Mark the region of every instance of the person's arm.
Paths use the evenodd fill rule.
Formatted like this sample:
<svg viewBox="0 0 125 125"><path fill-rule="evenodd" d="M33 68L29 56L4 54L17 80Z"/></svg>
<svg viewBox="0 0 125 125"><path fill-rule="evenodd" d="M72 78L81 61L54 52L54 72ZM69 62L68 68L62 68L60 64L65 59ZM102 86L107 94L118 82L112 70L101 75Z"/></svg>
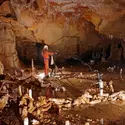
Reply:
<svg viewBox="0 0 125 125"><path fill-rule="evenodd" d="M49 56L54 55L54 52L48 52L48 54Z"/></svg>

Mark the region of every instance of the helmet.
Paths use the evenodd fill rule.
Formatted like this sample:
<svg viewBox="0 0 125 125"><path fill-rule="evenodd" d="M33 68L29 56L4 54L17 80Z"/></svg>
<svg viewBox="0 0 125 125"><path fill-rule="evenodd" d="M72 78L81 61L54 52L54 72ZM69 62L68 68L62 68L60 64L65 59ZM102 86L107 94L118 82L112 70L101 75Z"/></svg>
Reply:
<svg viewBox="0 0 125 125"><path fill-rule="evenodd" d="M43 49L46 50L44 49L48 50L48 46L46 45L44 45Z"/></svg>

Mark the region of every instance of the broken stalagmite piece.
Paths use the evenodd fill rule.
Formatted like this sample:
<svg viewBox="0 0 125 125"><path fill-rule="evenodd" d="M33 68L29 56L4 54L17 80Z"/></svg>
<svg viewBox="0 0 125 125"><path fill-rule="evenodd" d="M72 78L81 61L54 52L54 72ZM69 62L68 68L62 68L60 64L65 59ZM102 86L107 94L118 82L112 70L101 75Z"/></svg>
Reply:
<svg viewBox="0 0 125 125"><path fill-rule="evenodd" d="M22 94L22 90L20 84L19 86L19 95L21 98Z"/></svg>
<svg viewBox="0 0 125 125"><path fill-rule="evenodd" d="M25 119L24 117L24 125L29 125L29 120L27 116Z"/></svg>
<svg viewBox="0 0 125 125"><path fill-rule="evenodd" d="M32 89L30 89L29 92L29 97L32 98Z"/></svg>
<svg viewBox="0 0 125 125"><path fill-rule="evenodd" d="M120 93L118 97L120 100L124 101L125 99L125 92L121 93Z"/></svg>
<svg viewBox="0 0 125 125"><path fill-rule="evenodd" d="M32 58L32 65L31 63L32 72L32 76L35 72L34 61Z"/></svg>
<svg viewBox="0 0 125 125"><path fill-rule="evenodd" d="M0 110L4 109L4 108L7 104L8 103L9 95L7 94L5 95L4 96L0 98Z"/></svg>
<svg viewBox="0 0 125 125"><path fill-rule="evenodd" d="M34 119L32 121L32 125L36 125L39 124L39 121Z"/></svg>
<svg viewBox="0 0 125 125"><path fill-rule="evenodd" d="M65 120L65 125L71 125L69 120L67 120L66 122Z"/></svg>
<svg viewBox="0 0 125 125"><path fill-rule="evenodd" d="M112 80L109 82L109 86L112 93L114 93L113 81Z"/></svg>
<svg viewBox="0 0 125 125"><path fill-rule="evenodd" d="M95 101L91 101L89 104L93 105L97 104L101 102L101 100L93 100Z"/></svg>
<svg viewBox="0 0 125 125"><path fill-rule="evenodd" d="M80 106L78 105L89 103L91 97L92 99L92 96L88 93L87 95L85 92L85 94L80 97L79 96L76 100L75 98L73 105L76 106Z"/></svg>
<svg viewBox="0 0 125 125"><path fill-rule="evenodd" d="M121 67L120 72L120 77L123 81L123 75L122 77L123 73L123 69Z"/></svg>
<svg viewBox="0 0 125 125"><path fill-rule="evenodd" d="M85 125L90 125L90 123L88 122L86 122Z"/></svg>
<svg viewBox="0 0 125 125"><path fill-rule="evenodd" d="M22 119L25 119L28 115L27 106L24 106L22 110L21 115Z"/></svg>
<svg viewBox="0 0 125 125"><path fill-rule="evenodd" d="M2 63L1 62L0 60L0 74L3 74L4 72L4 67Z"/></svg>

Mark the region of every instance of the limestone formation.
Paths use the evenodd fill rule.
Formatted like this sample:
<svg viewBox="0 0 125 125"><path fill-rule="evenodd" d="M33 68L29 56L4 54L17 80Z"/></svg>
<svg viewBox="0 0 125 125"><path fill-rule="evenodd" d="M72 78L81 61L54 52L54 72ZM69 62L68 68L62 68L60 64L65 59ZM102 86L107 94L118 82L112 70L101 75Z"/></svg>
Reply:
<svg viewBox="0 0 125 125"><path fill-rule="evenodd" d="M0 74L3 74L4 72L4 67L2 63L1 62L0 60Z"/></svg>
<svg viewBox="0 0 125 125"><path fill-rule="evenodd" d="M1 28L0 35L0 57L1 61L4 65L6 67L18 67L18 60L19 62L16 49L15 39L15 35L11 28L9 27L11 26L4 23L0 23L0 30Z"/></svg>
<svg viewBox="0 0 125 125"><path fill-rule="evenodd" d="M41 44L43 39L46 44L49 44L53 50L58 50L59 54L57 57L58 60L64 60L73 56L80 55L84 55L84 56L92 51L94 59L98 55L99 60L101 57L100 50L98 46L101 42L106 42L100 46L107 46L107 41L113 44L112 41L118 37L123 38L122 41L123 43L125 38L124 31L124 16L125 12L124 7L125 2L123 0L117 1L106 0L102 1L98 0L86 0L64 0L66 1L60 0L53 0L49 1L43 0L35 0L37 1L31 0L27 1L23 0L2 0L0 3L0 59L2 63L4 63L5 67L19 67L19 60L17 55L16 44L20 44L20 41L26 39L30 42L35 43L37 42ZM113 49L111 53L118 52L117 58L112 55L110 58L120 60L123 53L124 56L124 49L120 49L116 48L117 49ZM35 52L36 52L35 48L29 48L35 51L33 56L36 56ZM92 46L92 50L88 50L90 46ZM121 39L116 39L120 42L121 42ZM33 58L29 57L29 61ZM100 35L100 33L107 36ZM106 49L105 52L106 54Z"/></svg>
<svg viewBox="0 0 125 125"><path fill-rule="evenodd" d="M0 110L4 109L4 108L8 103L9 95L7 94L5 95L0 98Z"/></svg>

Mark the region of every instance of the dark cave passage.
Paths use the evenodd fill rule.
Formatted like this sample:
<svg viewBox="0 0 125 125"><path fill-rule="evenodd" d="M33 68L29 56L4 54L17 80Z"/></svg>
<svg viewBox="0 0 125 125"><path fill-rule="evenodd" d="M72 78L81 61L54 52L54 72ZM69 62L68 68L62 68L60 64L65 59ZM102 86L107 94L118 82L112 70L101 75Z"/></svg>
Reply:
<svg viewBox="0 0 125 125"><path fill-rule="evenodd" d="M59 55L55 55L54 57L56 61L57 64L62 65L75 65L85 63L90 63L93 59L95 63L100 62L102 61L102 57L103 58L108 61L110 60L110 64L114 65L115 64L118 62L122 63L124 60L124 55L123 53L124 49L122 45L124 41L121 38L120 42L116 42L120 40L116 39L118 38L110 39L105 36L102 37L104 38L101 38L102 43L100 43L96 46L90 46L86 52L80 55L79 53L79 49L78 45L76 45L78 53L75 53L77 54L65 59L65 57L63 62L60 62L60 60L56 60L56 56L58 56ZM29 40L25 39L18 42L16 43L16 47L19 59L25 64L27 65L31 65L31 61L32 59L34 60L34 64L37 65L42 66L43 64L43 58L41 54L42 49L45 44L43 41L42 43L30 42ZM49 46L50 51L53 50L51 46ZM108 42L108 44L104 44L106 43L107 40ZM117 52L115 55L114 52L117 51ZM120 61L117 61L118 60Z"/></svg>
<svg viewBox="0 0 125 125"><path fill-rule="evenodd" d="M21 41L23 42L18 43L20 42L17 42L16 47L19 59L25 64L27 65L31 65L31 60L33 59L34 60L34 64L37 65L43 65L43 59L41 53L41 52L43 48L44 44L40 43L30 42L29 44L29 41Z"/></svg>

